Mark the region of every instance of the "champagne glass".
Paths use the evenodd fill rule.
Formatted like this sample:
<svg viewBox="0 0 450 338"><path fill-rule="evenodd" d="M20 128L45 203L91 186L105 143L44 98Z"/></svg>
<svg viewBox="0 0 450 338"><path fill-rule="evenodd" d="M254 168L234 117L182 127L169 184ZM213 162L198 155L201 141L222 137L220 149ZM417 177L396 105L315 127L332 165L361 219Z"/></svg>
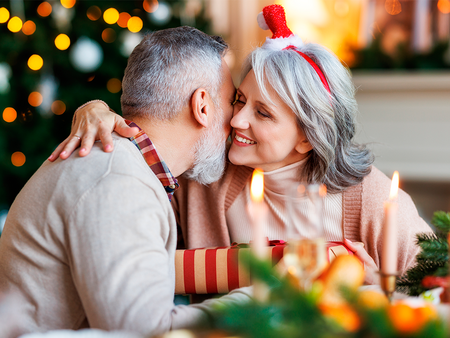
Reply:
<svg viewBox="0 0 450 338"><path fill-rule="evenodd" d="M317 278L327 265L326 252L326 245L322 220L323 210L323 199L326 194L326 186L317 184L299 184L290 193L288 198L286 207L288 222L287 221L286 235L288 242L287 251L284 256L284 260L290 274L296 277L299 282L299 288L305 291L309 290L314 279Z"/></svg>

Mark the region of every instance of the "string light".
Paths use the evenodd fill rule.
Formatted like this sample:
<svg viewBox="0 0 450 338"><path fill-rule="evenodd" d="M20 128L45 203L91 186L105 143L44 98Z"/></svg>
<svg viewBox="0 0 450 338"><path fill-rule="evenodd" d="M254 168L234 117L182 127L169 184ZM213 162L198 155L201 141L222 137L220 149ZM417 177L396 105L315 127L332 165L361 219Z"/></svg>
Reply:
<svg viewBox="0 0 450 338"><path fill-rule="evenodd" d="M17 151L18 152L14 152L11 156L11 161L14 166L19 167L23 166L25 164L26 160L26 159L25 155L21 152Z"/></svg>
<svg viewBox="0 0 450 338"><path fill-rule="evenodd" d="M77 0L60 0L62 6L66 8L71 8L75 5L76 1Z"/></svg>
<svg viewBox="0 0 450 338"><path fill-rule="evenodd" d="M99 7L97 6L92 6L88 8L87 12L87 16L91 21L95 21L99 19L101 16L101 11Z"/></svg>
<svg viewBox="0 0 450 338"><path fill-rule="evenodd" d="M116 37L116 32L111 28L105 28L102 33L102 37L103 41L107 43L111 43L115 41Z"/></svg>
<svg viewBox="0 0 450 338"><path fill-rule="evenodd" d="M387 12L391 15L395 15L399 14L402 11L401 4L399 1L400 0L386 0L385 4L385 8Z"/></svg>
<svg viewBox="0 0 450 338"><path fill-rule="evenodd" d="M120 80L116 78L111 78L107 83L107 88L109 92L114 93L118 93L121 89L121 82Z"/></svg>
<svg viewBox="0 0 450 338"><path fill-rule="evenodd" d="M20 31L22 29L23 23L21 19L19 17L15 16L10 19L7 25L7 28L12 32L16 33Z"/></svg>
<svg viewBox="0 0 450 338"><path fill-rule="evenodd" d="M37 9L37 13L42 17L46 17L50 15L52 11L52 6L50 3L46 2L42 2L38 7Z"/></svg>
<svg viewBox="0 0 450 338"><path fill-rule="evenodd" d="M42 104L43 100L43 96L38 92L31 92L28 98L28 102L31 106L36 107L40 106Z"/></svg>
<svg viewBox="0 0 450 338"><path fill-rule="evenodd" d="M52 112L56 115L62 115L66 110L66 106L64 102L59 100L57 100L52 103L51 108Z"/></svg>
<svg viewBox="0 0 450 338"><path fill-rule="evenodd" d="M10 14L8 10L4 7L1 7L0 10L0 23L4 23L8 21L10 16Z"/></svg>
<svg viewBox="0 0 450 338"><path fill-rule="evenodd" d="M130 32L136 33L140 31L143 27L143 21L138 17L136 16L132 16L128 21L127 26Z"/></svg>
<svg viewBox="0 0 450 338"><path fill-rule="evenodd" d="M128 21L131 17L131 15L126 12L123 12L119 14L119 18L117 22L118 25L122 28L127 28L127 25Z"/></svg>
<svg viewBox="0 0 450 338"><path fill-rule="evenodd" d="M65 34L59 34L55 39L55 46L60 50L66 50L70 45L70 38Z"/></svg>
<svg viewBox="0 0 450 338"><path fill-rule="evenodd" d="M34 22L30 20L28 20L23 24L22 31L25 35L32 35L36 30L36 26Z"/></svg>
<svg viewBox="0 0 450 338"><path fill-rule="evenodd" d="M10 123L16 120L17 116L17 113L15 109L11 107L8 107L4 109L2 116L4 121Z"/></svg>
<svg viewBox="0 0 450 338"><path fill-rule="evenodd" d="M36 54L34 54L28 59L28 63L29 68L33 70L37 70L41 69L43 65L43 61L42 57Z"/></svg>
<svg viewBox="0 0 450 338"><path fill-rule="evenodd" d="M450 13L450 1L448 0L439 0L437 4L438 9L444 14L446 14Z"/></svg>
<svg viewBox="0 0 450 338"><path fill-rule="evenodd" d="M103 15L104 21L109 24L113 24L117 22L119 18L119 12L114 8L110 8L106 10Z"/></svg>
<svg viewBox="0 0 450 338"><path fill-rule="evenodd" d="M150 13L155 12L159 5L157 0L144 0L143 3L143 7L146 12Z"/></svg>

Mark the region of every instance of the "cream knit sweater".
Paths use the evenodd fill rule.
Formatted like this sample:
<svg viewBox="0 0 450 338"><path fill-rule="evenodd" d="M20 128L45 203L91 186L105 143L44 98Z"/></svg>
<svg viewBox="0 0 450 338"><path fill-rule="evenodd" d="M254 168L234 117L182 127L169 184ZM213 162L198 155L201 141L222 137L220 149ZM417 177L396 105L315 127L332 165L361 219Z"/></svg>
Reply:
<svg viewBox="0 0 450 338"><path fill-rule="evenodd" d="M136 332L149 336L160 334L168 330L195 326L205 319L212 303L225 301L248 300L249 291L240 289L218 300L212 300L192 306L174 305L173 300L175 281L174 259L177 239L176 222L165 190L134 144L114 134L114 151L106 154L98 143L94 145L90 156L80 158L76 152L65 161L45 162L20 192L10 209L0 243L0 294L18 292L24 296L24 316L22 323L26 332L44 331L59 329L77 329L88 327L106 330L122 330Z"/></svg>

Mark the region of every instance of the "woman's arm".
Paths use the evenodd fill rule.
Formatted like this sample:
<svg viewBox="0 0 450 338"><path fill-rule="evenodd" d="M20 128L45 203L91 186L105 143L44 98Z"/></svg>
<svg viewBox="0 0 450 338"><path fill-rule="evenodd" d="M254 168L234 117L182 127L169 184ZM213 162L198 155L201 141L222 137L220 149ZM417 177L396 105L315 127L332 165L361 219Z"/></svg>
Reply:
<svg viewBox="0 0 450 338"><path fill-rule="evenodd" d="M129 127L121 116L113 112L106 103L100 100L95 100L87 103L78 108L74 114L71 131L70 135L55 149L48 159L51 161L57 160L58 156L62 159L66 159L73 153L75 149L81 146L79 153L80 157L88 155L95 141L99 140L102 142L105 152L111 152L113 149L113 143L111 135L113 131L124 137L133 137L138 133L138 129Z"/></svg>

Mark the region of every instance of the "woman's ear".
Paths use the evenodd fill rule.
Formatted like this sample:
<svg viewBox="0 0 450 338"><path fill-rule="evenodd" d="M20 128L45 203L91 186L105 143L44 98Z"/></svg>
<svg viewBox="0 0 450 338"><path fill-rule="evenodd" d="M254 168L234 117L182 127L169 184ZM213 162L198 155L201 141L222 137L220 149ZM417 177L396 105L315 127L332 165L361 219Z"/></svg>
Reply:
<svg viewBox="0 0 450 338"><path fill-rule="evenodd" d="M305 154L312 150L313 148L309 141L308 141L306 137L303 138L303 139L299 141L295 148L296 151L301 154Z"/></svg>
<svg viewBox="0 0 450 338"><path fill-rule="evenodd" d="M198 88L193 94L191 100L192 111L193 117L200 125L204 127L208 127L212 119L212 113L213 113L211 109L212 105L211 99L209 93L203 88Z"/></svg>
<svg viewBox="0 0 450 338"><path fill-rule="evenodd" d="M308 140L302 128L298 127L298 142L295 148L296 151L301 154L305 154L312 150L314 148L313 147Z"/></svg>

